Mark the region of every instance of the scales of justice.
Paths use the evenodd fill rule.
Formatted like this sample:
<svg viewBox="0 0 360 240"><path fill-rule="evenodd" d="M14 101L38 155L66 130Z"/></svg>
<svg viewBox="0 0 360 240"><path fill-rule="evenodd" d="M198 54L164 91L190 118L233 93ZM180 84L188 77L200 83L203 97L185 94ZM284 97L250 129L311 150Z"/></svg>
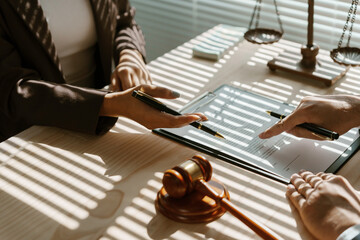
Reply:
<svg viewBox="0 0 360 240"><path fill-rule="evenodd" d="M298 53L284 51L276 58L268 62L268 66L272 71L279 70L289 72L293 74L305 76L305 77L323 82L325 85L330 86L335 82L346 74L350 66L360 66L360 49L355 47L350 47L350 42L355 21L358 2L360 0L352 0L351 4L342 33L337 47L330 52L330 56L333 61L325 61L317 59L319 48L313 41L314 7L314 0L308 0L308 16L307 39L306 45L303 45ZM279 26L279 30L264 28L259 28L259 23L262 0L256 0L256 2L249 26L249 30L245 33L244 38L251 43L262 44L270 44L279 41L284 32L277 5L276 0L273 0ZM342 44L347 32L347 42L343 48ZM339 64L345 66L340 68Z"/></svg>

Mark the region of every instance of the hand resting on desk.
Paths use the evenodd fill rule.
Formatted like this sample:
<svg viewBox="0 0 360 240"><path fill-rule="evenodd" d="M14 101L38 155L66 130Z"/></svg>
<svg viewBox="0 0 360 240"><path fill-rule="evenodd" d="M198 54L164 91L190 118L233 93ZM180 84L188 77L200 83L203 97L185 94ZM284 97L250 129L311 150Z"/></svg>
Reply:
<svg viewBox="0 0 360 240"><path fill-rule="evenodd" d="M299 227L305 227L305 231L308 235L307 237L318 239L335 240L343 232L350 227L360 223L360 195L350 184L345 178L331 174L319 173L315 175L308 171L303 171L298 174L294 174L291 179L291 183L288 187L286 195L289 202L292 207L293 213L297 219L297 223L304 225Z"/></svg>
<svg viewBox="0 0 360 240"><path fill-rule="evenodd" d="M320 136L316 135L309 131L303 128L297 127L297 125L304 123L312 123L340 134L340 135L345 133L349 130L354 127L360 126L360 96L342 95L327 95L323 96L316 96L304 97L296 109L292 113L282 120L259 135L260 138L264 139L272 137L285 131L298 137L320 140L325 140Z"/></svg>
<svg viewBox="0 0 360 240"><path fill-rule="evenodd" d="M111 116L115 117L122 116L129 118L141 124L149 129L162 128L172 128L185 126L195 121L203 121L208 119L204 114L200 113L187 114L176 116L157 110L133 97L131 93L135 90L140 90L156 98L160 98L173 99L179 97L179 94L170 90L169 89L152 85L140 85L121 92L115 92L105 95L104 101L100 111L100 116Z"/></svg>

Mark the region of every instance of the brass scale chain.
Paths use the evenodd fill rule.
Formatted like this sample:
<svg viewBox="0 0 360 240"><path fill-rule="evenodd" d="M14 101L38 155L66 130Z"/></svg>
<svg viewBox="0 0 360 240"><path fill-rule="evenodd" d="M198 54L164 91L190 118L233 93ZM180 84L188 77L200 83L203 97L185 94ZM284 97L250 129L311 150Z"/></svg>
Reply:
<svg viewBox="0 0 360 240"><path fill-rule="evenodd" d="M253 11L250 23L248 29L252 29L251 28L255 14L256 14L256 20L255 27L257 30L259 23L261 7L262 0L257 0L256 3L256 5ZM285 33L284 32L278 9L276 0L274 0L275 11L277 15L277 19L280 26L281 33ZM355 0L357 1L359 0Z"/></svg>
<svg viewBox="0 0 360 240"><path fill-rule="evenodd" d="M341 48L342 42L348 27L348 24L351 17L351 25L349 31L348 39L347 44L346 46L349 47L350 41L352 35L353 25L355 21L356 13L359 0L352 0L352 4L349 10L347 17L346 22L344 26L343 31L338 44L338 48Z"/></svg>

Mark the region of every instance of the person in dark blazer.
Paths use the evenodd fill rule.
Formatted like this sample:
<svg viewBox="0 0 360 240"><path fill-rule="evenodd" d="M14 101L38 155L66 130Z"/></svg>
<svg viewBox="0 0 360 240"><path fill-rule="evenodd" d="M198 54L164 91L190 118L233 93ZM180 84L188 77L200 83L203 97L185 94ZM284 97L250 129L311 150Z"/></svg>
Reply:
<svg viewBox="0 0 360 240"><path fill-rule="evenodd" d="M128 117L151 129L159 127L179 127L206 118L203 114L191 114L183 116L174 116L157 111L137 100L132 98L131 94L134 89L140 89L156 97L175 98L180 95L168 89L151 85L151 78L145 64L145 42L142 32L134 19L135 9L130 6L128 0L87 0L75 1L29 0L0 0L0 141L16 134L33 125L53 126L87 133L100 134L107 132L114 124L119 116ZM112 92L97 90L109 84ZM83 24L76 28L78 23ZM114 72L112 66L116 66Z"/></svg>

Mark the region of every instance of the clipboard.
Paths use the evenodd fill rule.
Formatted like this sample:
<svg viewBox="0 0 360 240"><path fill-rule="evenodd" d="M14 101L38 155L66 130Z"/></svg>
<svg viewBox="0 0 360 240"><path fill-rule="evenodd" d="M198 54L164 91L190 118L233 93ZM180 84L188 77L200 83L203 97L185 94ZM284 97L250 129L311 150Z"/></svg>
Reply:
<svg viewBox="0 0 360 240"><path fill-rule="evenodd" d="M359 129L352 129L335 141L319 141L298 138L289 134L285 133L267 140L262 140L257 137L259 133L276 123L278 120L268 115L267 110L288 114L294 110L294 106L254 93L229 85L223 84L212 92L207 92L190 102L180 110L181 113L202 112L210 119L203 124L219 132L225 136L225 140L216 138L190 126L179 128L164 128L152 130L153 132L212 156L261 175L286 184L290 182L290 176L303 168L313 172L321 172L336 173L351 157L360 147Z"/></svg>

